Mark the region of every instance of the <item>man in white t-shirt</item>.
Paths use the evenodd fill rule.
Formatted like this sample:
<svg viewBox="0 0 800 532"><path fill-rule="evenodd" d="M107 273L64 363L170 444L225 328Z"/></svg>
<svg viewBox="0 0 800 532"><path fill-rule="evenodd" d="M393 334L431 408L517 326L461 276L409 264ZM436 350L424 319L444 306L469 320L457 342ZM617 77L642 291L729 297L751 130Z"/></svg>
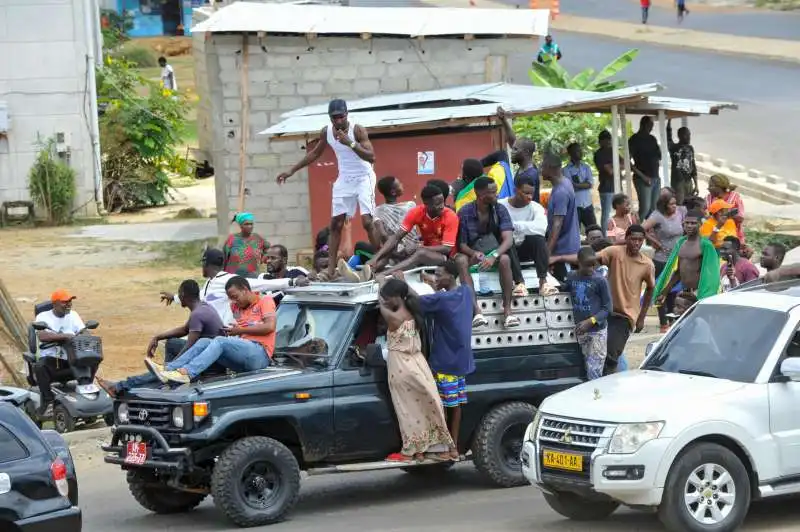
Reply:
<svg viewBox="0 0 800 532"><path fill-rule="evenodd" d="M37 314L34 321L46 323L49 328L38 332L38 340L40 344L60 344L67 341L84 330L85 325L78 314L72 310L72 301L76 298L66 290L60 289L52 293L50 298L53 309ZM39 349L39 358L34 369L41 396L40 413L46 417L52 410L52 405L54 398L51 388L52 383L60 372L68 368L66 354L59 345Z"/></svg>
<svg viewBox="0 0 800 532"><path fill-rule="evenodd" d="M549 266L549 259L545 235L547 228L547 217L544 208L534 200L533 196L536 185L531 177L526 175L520 175L515 178L515 195L498 201L498 203L504 205L509 213L514 226L513 235L515 247L520 263L533 262L538 276L540 294L548 295L557 290L546 283ZM521 271L514 273L516 284L524 283Z"/></svg>
<svg viewBox="0 0 800 532"><path fill-rule="evenodd" d="M289 170L278 175L277 180L278 184L283 184L294 174L319 159L327 147L332 148L337 160L338 174L332 190L332 206L329 242L330 260L327 273L321 272L321 280L329 280L335 277L338 265L338 253L343 228L346 220L355 216L356 210L360 210L362 224L371 244L378 250L382 245L374 229L373 216L376 208L375 199L376 176L374 171L375 153L366 129L362 126L349 121L347 104L344 100L334 99L329 102L328 112L331 123L321 129L318 142L307 150L306 156Z"/></svg>
<svg viewBox="0 0 800 532"><path fill-rule="evenodd" d="M167 63L166 58L162 56L158 60L159 65L162 69L161 78L163 88L173 91L177 91L178 89L177 83L173 67Z"/></svg>

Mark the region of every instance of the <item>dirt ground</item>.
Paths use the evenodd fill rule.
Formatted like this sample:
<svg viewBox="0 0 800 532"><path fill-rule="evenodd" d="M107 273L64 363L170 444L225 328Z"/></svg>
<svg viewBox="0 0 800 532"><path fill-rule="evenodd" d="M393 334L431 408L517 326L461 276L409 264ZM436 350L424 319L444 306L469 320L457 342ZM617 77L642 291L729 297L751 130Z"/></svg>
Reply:
<svg viewBox="0 0 800 532"><path fill-rule="evenodd" d="M58 288L66 288L77 296L74 307L84 321L94 319L101 323L98 334L102 336L105 359L100 371L102 376L114 378L145 370L142 361L149 340L154 334L182 324L186 317L185 311L178 306L165 307L159 300L159 292L163 290L174 292L184 278L201 278L199 263L202 244L196 242L196 260L186 260L186 254L194 255L195 250L187 250L187 244L152 245L123 242L107 242L79 239L68 236L74 229L37 228L33 229L8 229L0 232L3 251L0 255L0 276L17 304L24 318L32 317L34 302L46 301L52 291Z"/></svg>

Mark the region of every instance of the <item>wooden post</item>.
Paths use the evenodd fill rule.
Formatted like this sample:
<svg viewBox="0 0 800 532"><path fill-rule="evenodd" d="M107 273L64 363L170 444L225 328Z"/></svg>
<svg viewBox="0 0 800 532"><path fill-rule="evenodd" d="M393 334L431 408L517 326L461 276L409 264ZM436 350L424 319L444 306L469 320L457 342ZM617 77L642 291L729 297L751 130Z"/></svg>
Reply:
<svg viewBox="0 0 800 532"><path fill-rule="evenodd" d="M671 158L669 152L667 136L667 127L666 112L662 110L658 112L659 142L661 146L662 155L661 160L662 173L661 186L669 186L670 178L670 174Z"/></svg>
<svg viewBox="0 0 800 532"><path fill-rule="evenodd" d="M633 199L633 178L631 170L631 162L630 149L627 134L627 120L625 106L620 106L620 120L622 131L624 161L624 165L626 180L626 193L629 198Z"/></svg>
<svg viewBox="0 0 800 532"><path fill-rule="evenodd" d="M612 160L614 179L614 193L616 194L620 193L622 189L621 182L620 167L618 153L619 155L619 117L618 106L614 105L611 107L612 121L612 151L613 155Z"/></svg>
<svg viewBox="0 0 800 532"><path fill-rule="evenodd" d="M241 86L241 98L240 139L239 172L240 176L237 207L239 212L243 212L245 208L245 200L246 182L245 178L247 163L247 145L249 133L249 51L248 36L245 34L242 40L242 58L240 82Z"/></svg>

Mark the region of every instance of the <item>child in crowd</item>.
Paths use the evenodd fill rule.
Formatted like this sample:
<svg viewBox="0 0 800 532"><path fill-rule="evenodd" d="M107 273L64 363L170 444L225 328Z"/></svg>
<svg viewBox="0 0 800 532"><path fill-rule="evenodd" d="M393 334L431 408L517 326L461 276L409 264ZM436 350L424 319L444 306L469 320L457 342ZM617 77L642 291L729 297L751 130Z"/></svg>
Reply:
<svg viewBox="0 0 800 532"><path fill-rule="evenodd" d="M578 255L578 269L570 273L563 284L563 288L570 291L573 303L573 313L576 326L576 338L584 355L587 377L590 381L602 377L607 351L607 325L606 320L612 309L610 289L607 279L595 270L598 263L594 250L586 245L580 249Z"/></svg>
<svg viewBox="0 0 800 532"><path fill-rule="evenodd" d="M615 244L625 242L625 234L628 228L632 225L638 224L639 222L636 215L631 213L631 202L629 197L624 194L616 194L612 200L612 207L614 210L614 215L608 220L607 236L610 241Z"/></svg>

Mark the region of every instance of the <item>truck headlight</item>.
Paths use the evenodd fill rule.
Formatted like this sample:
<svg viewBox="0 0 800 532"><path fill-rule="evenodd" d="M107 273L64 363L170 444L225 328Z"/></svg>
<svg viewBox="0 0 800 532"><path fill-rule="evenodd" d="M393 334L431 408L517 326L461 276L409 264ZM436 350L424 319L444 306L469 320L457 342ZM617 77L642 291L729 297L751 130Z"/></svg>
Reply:
<svg viewBox="0 0 800 532"><path fill-rule="evenodd" d="M184 417L184 407L179 406L172 409L172 422L175 427L180 429L184 427L185 422Z"/></svg>
<svg viewBox="0 0 800 532"><path fill-rule="evenodd" d="M610 454L631 454L636 452L646 443L658 437L664 426L664 422L650 422L648 423L639 423L621 424L615 430L611 439L608 450Z"/></svg>
<svg viewBox="0 0 800 532"><path fill-rule="evenodd" d="M531 424L527 428L522 442L533 441L541 419L541 412L537 409L535 416Z"/></svg>
<svg viewBox="0 0 800 532"><path fill-rule="evenodd" d="M129 411L127 403L120 403L117 410L117 419L121 424L125 424L129 422Z"/></svg>

